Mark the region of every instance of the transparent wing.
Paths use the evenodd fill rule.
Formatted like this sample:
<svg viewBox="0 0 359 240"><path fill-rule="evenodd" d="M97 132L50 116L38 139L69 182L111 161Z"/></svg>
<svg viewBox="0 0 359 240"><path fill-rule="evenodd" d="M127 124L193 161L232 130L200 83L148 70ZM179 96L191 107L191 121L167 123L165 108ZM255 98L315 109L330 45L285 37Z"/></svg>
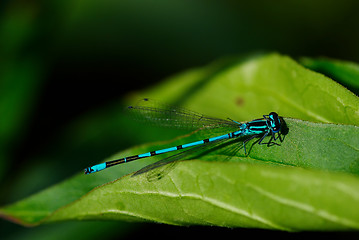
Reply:
<svg viewBox="0 0 359 240"><path fill-rule="evenodd" d="M225 149L232 149L229 153L234 155L238 150L238 148L233 148L233 143L238 142L237 139L224 139L218 141L197 146L183 151L160 160L145 167L135 172L132 176L136 176L142 174L147 173L147 179L150 181L157 180L161 178L170 171L179 160L184 160L189 159L200 156L214 150L219 149L222 151ZM223 146L227 146L224 149ZM236 149L234 152L233 149Z"/></svg>
<svg viewBox="0 0 359 240"><path fill-rule="evenodd" d="M170 127L186 129L211 128L221 127L234 128L238 128L238 124L232 121L208 116L177 106L173 106L158 102L158 101L146 98L144 98L135 105L127 107L127 111L137 120L143 122L147 122L153 125L157 125L166 127Z"/></svg>

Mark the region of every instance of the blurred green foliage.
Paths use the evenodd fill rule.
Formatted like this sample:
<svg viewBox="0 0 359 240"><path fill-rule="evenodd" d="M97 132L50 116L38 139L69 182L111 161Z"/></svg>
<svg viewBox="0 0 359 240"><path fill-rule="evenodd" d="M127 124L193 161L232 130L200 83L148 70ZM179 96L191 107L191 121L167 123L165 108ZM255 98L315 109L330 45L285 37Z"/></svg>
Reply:
<svg viewBox="0 0 359 240"><path fill-rule="evenodd" d="M255 1L183 0L167 1L163 0L87 1L74 0L70 1L31 1L15 0L3 1L0 18L0 173L1 205L10 203L58 182L75 173L84 167L131 145L159 139L155 134L141 137L131 135L130 125L124 126L118 101L128 92L149 86L163 78L178 71L207 63L222 56L274 50L294 56L325 56L359 62L358 2L349 0L339 1ZM27 229L2 221L0 227L3 237L22 239L37 230L36 239L48 239L64 230L62 226L53 225L39 230ZM117 234L122 235L117 227L107 227ZM70 226L77 240L82 237ZM85 238L99 237L95 233ZM170 139L174 134L165 136Z"/></svg>
<svg viewBox="0 0 359 240"><path fill-rule="evenodd" d="M324 58L317 58L319 59L311 58L302 58L301 63L305 66L315 71L322 73L327 76L335 80L339 83L346 87L350 90L357 95L359 95L359 65L355 63L351 62L332 59Z"/></svg>

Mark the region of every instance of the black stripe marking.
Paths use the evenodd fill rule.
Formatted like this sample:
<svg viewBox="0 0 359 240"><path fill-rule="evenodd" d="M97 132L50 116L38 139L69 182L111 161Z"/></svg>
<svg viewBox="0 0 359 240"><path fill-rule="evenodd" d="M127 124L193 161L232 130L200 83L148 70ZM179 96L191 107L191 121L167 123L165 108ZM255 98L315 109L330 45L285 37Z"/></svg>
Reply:
<svg viewBox="0 0 359 240"><path fill-rule="evenodd" d="M255 122L251 121L249 124L250 127L266 127L267 125L265 121Z"/></svg>
<svg viewBox="0 0 359 240"><path fill-rule="evenodd" d="M140 158L139 157L138 155L134 155L134 156L127 157L126 159L127 163L128 161L132 161Z"/></svg>
<svg viewBox="0 0 359 240"><path fill-rule="evenodd" d="M156 151L151 151L150 154L152 156L156 155Z"/></svg>
<svg viewBox="0 0 359 240"><path fill-rule="evenodd" d="M126 162L127 158L125 161L125 158L120 159L107 162L106 163L106 168L111 166L114 165L115 165Z"/></svg>
<svg viewBox="0 0 359 240"><path fill-rule="evenodd" d="M178 145L180 146L177 146L177 150L178 150L182 149L182 145Z"/></svg>
<svg viewBox="0 0 359 240"><path fill-rule="evenodd" d="M205 139L204 138L203 143L208 143L209 141L209 139Z"/></svg>

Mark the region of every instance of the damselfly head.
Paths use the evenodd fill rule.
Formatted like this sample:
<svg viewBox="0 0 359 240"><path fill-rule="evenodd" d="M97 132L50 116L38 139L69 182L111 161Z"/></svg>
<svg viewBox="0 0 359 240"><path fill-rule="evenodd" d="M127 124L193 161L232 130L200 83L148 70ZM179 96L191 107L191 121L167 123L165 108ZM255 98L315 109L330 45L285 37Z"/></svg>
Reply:
<svg viewBox="0 0 359 240"><path fill-rule="evenodd" d="M279 132L281 128L281 124L280 119L277 113L273 112L272 112L267 116L269 117L272 131L275 133Z"/></svg>

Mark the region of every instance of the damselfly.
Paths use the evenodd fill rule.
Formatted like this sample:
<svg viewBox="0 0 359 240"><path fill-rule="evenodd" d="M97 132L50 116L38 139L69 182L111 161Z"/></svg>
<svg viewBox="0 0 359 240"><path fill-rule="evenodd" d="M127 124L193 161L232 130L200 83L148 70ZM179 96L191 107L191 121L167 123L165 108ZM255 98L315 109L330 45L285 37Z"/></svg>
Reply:
<svg viewBox="0 0 359 240"><path fill-rule="evenodd" d="M155 101L145 98L138 103L137 105L128 107L128 111L135 114L143 120L157 123L163 126L170 126L182 128L220 128L233 129L233 131L228 132L225 134L171 147L148 152L137 155L130 156L114 160L88 167L84 170L85 174L94 173L113 166L136 160L171 152L199 146L205 147L222 141L228 139L241 138L245 138L243 142L243 146L246 157L247 153L245 146L247 142L254 138L259 138L258 145L265 144L268 146L275 144L276 145L280 145L275 142L279 138L282 142L280 133L282 125L280 118L277 113L272 112L267 115L263 115L263 118L253 120L248 122L242 123L230 119L226 120L218 118L211 117L201 114L179 107L169 106L171 105L160 104ZM265 143L263 141L268 134L270 136L270 140ZM177 154L175 158L171 158L177 160L181 158L181 154Z"/></svg>

